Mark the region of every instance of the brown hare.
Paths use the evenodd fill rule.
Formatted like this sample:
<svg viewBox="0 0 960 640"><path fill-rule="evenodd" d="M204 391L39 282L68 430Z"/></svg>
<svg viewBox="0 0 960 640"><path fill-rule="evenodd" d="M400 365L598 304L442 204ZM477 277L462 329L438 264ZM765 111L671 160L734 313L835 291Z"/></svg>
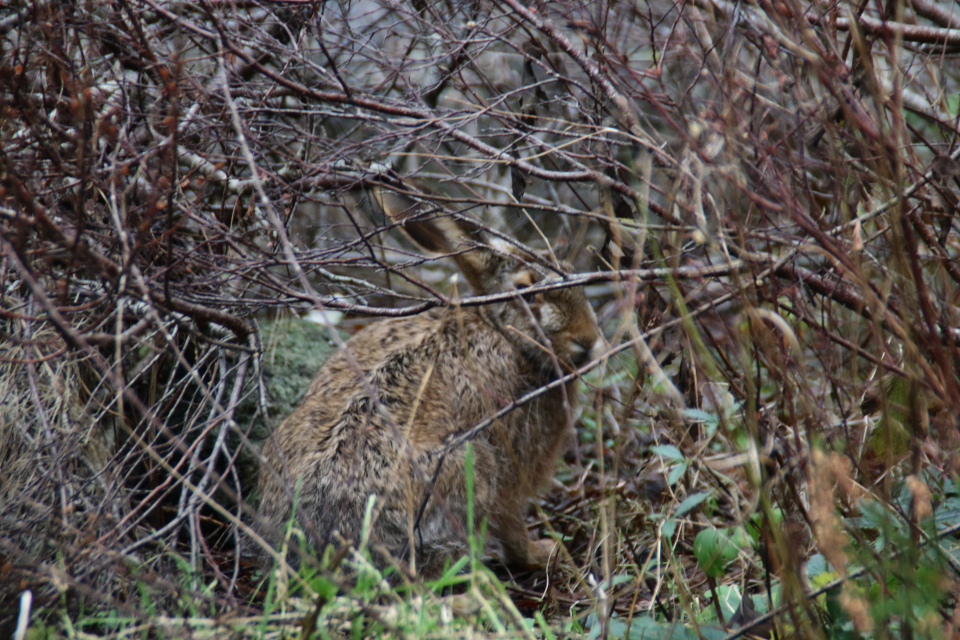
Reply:
<svg viewBox="0 0 960 640"><path fill-rule="evenodd" d="M319 545L359 541L370 495L374 496L368 546L379 565L402 559L429 576L467 548L466 447L446 447L454 439L520 397L596 358L604 342L593 312L581 288L563 288L510 298L490 305L434 309L416 316L379 321L356 334L322 367L297 409L276 430L264 445L258 527L271 540L290 519L296 494L296 516L303 530ZM475 523L488 522L484 553L516 567L539 567L548 563L554 542L527 538L524 514L540 488L552 479L556 462L571 439L575 380L550 390L499 419L472 438ZM492 239L465 219L425 212L411 198L380 190L376 198L392 220L402 223L409 235L429 253L451 254L476 295L514 292L551 279L559 281L566 266L542 267L549 263L499 239Z"/></svg>

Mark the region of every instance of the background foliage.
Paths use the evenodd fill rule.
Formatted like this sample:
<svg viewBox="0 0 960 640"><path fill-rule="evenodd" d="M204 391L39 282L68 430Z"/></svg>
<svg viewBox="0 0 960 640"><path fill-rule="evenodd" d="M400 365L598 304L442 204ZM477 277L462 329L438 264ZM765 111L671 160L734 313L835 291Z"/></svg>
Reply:
<svg viewBox="0 0 960 640"><path fill-rule="evenodd" d="M12 629L29 589L35 636L265 634L288 628L333 635L723 637L726 627L769 637L956 637L956 554L960 320L958 91L960 10L931 0L573 1L451 0L11 2L0 4L0 626ZM469 294L451 285L447 261L421 256L370 200L374 184L416 195L447 211L469 213L507 237L570 257L597 310L611 349L584 380L578 442L529 525L564 540L564 561L549 571L515 575L470 561L437 585L389 584L358 555L322 561L305 575L257 571L241 545L246 500L255 498L256 443L291 408L337 336L297 318L310 311L349 334L371 318L415 313Z"/></svg>

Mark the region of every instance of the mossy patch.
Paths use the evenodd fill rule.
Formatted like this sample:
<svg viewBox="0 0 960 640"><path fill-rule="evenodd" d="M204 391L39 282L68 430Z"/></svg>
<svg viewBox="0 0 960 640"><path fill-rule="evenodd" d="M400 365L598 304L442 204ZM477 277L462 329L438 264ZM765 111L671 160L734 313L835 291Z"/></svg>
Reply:
<svg viewBox="0 0 960 640"><path fill-rule="evenodd" d="M263 341L263 375L268 394L270 419L278 423L295 409L306 390L319 370L337 348L330 338L331 329L310 321L294 317L260 323Z"/></svg>
<svg viewBox="0 0 960 640"><path fill-rule="evenodd" d="M261 441L266 438L270 431L296 408L314 377L336 348L330 337L331 328L297 317L265 320L259 323L262 342L261 370L267 404L263 408L266 414L257 416L258 394L253 388L237 409L236 421L242 427L253 423L249 436L255 441Z"/></svg>

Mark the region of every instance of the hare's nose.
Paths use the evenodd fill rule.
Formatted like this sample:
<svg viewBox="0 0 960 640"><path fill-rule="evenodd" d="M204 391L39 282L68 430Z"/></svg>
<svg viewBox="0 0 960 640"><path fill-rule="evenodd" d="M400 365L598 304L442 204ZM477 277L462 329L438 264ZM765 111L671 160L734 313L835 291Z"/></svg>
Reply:
<svg viewBox="0 0 960 640"><path fill-rule="evenodd" d="M591 356L595 346L594 342L583 340L577 340L571 343L570 350L570 355L571 363L578 368L582 366L591 360Z"/></svg>

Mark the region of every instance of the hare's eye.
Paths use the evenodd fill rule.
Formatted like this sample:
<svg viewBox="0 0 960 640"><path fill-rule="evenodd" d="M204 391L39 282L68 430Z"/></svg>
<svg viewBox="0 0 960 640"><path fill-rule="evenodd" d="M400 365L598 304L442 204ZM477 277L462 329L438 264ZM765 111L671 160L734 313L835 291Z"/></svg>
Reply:
<svg viewBox="0 0 960 640"><path fill-rule="evenodd" d="M524 292L535 284L534 278L528 271L522 271L514 275L512 282L515 290L522 292L521 296L528 304L534 302L534 298L538 295L536 292Z"/></svg>
<svg viewBox="0 0 960 640"><path fill-rule="evenodd" d="M532 273L528 270L525 269L513 274L512 279L512 284L517 291L531 287L535 283L535 279Z"/></svg>
<svg viewBox="0 0 960 640"><path fill-rule="evenodd" d="M530 292L528 286L519 286L515 289L520 292L520 297L528 303L532 303L534 298L537 294L534 292Z"/></svg>

